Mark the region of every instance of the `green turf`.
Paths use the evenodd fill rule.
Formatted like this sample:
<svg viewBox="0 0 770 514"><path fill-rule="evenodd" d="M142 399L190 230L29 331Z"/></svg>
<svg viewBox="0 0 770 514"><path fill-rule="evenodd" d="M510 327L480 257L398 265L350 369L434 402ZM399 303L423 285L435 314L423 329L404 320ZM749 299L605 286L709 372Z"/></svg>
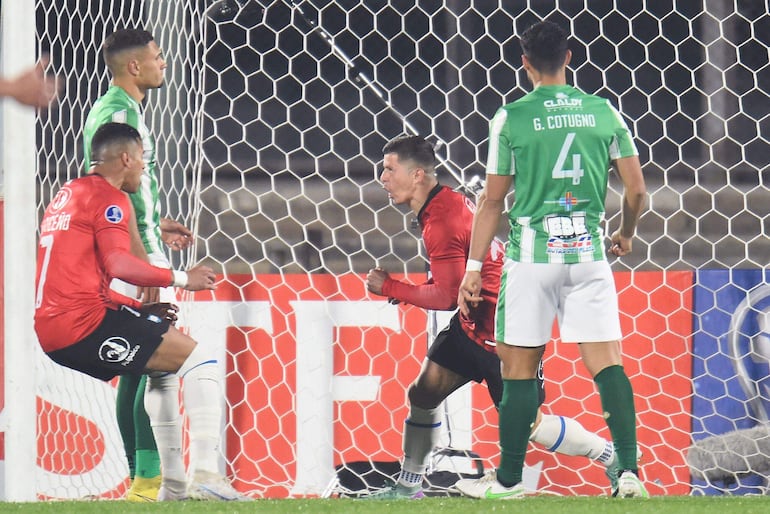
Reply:
<svg viewBox="0 0 770 514"><path fill-rule="evenodd" d="M667 514L770 514L770 496L732 497L699 497L673 496L651 498L647 500L635 499L622 500L603 497L541 497L507 501L481 501L462 498L430 498L418 501L373 501L342 499L312 499L258 500L247 503L185 502L173 503L135 504L122 501L25 503L0 503L0 513L50 513L62 514L133 513L234 514L244 513L269 514L299 513L320 514L484 514L499 512L510 512L532 514L624 514L628 513Z"/></svg>

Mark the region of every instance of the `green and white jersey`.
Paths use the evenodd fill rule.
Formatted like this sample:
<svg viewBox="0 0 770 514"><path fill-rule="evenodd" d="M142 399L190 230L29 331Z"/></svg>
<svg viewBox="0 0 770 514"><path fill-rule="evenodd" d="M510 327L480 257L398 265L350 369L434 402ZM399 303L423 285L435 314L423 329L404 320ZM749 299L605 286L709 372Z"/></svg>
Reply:
<svg viewBox="0 0 770 514"><path fill-rule="evenodd" d="M88 115L84 128L84 153L87 173L91 166L91 141L97 129L102 125L109 122L127 123L138 131L142 139L145 168L138 191L129 195L136 212L137 223L147 254L164 254L160 228L160 205L155 140L144 122L140 104L121 87L112 85L105 94L96 101Z"/></svg>
<svg viewBox="0 0 770 514"><path fill-rule="evenodd" d="M572 263L605 260L602 225L610 161L638 154L629 130L619 113L606 99L586 94L571 86L554 86L541 86L520 99L499 109L490 124L489 151L486 173L496 175L515 175L515 200L508 215L511 227L506 255L514 261L544 263Z"/></svg>

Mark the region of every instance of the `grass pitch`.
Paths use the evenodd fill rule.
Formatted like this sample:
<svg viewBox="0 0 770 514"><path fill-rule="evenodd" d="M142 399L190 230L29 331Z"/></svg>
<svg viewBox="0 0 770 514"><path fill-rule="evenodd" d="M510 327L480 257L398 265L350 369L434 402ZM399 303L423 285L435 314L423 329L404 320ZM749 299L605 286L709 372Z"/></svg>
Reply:
<svg viewBox="0 0 770 514"><path fill-rule="evenodd" d="M11 503L0 503L0 512L11 514L73 513L82 514L138 513L189 514L238 514L242 513L271 514L307 513L314 514L484 514L495 512L510 512L532 514L624 514L633 513L656 514L770 514L770 496L716 497L693 497L683 496L655 497L648 499L616 499L605 497L572 497L537 497L506 501L482 501L456 497L446 498L428 498L417 501L374 501L343 499L302 499L258 500L246 503L190 502L140 504L118 501Z"/></svg>

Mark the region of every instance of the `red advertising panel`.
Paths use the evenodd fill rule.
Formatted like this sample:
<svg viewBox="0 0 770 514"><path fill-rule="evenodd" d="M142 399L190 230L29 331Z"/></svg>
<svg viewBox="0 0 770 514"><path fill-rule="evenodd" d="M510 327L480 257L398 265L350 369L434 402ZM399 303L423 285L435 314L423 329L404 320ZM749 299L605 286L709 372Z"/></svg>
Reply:
<svg viewBox="0 0 770 514"><path fill-rule="evenodd" d="M427 313L413 306L393 305L366 292L362 275L239 275L225 277L215 292L198 293L188 305L196 314L185 321L196 339L195 323L208 323L209 336L220 337L227 352L224 372L227 401L226 455L238 489L265 497L322 495L335 476L335 466L356 461L396 461L402 456L401 437L407 412L406 391L419 372L427 347ZM622 315L624 364L635 389L640 441L644 454L641 468L651 494L688 494L689 479L683 451L690 443L692 272L615 273ZM72 413L44 398L37 402L42 415L39 429L40 465L48 474L83 475L101 462L107 439L102 435L109 427ZM549 344L545 365L547 397L544 412L575 418L587 428L609 438L595 387L579 359L577 345L558 342ZM562 494L607 494L608 486L603 467L583 457L562 457L533 447L526 460L539 488ZM471 429L470 446L492 468L498 461L497 415L483 386L473 385L468 406ZM115 488L93 492L99 496L113 496L126 486L123 482ZM67 427L77 427L78 437L69 437ZM419 283L425 275L412 275L408 279Z"/></svg>
<svg viewBox="0 0 770 514"><path fill-rule="evenodd" d="M255 481L270 494L284 495L296 472L294 397L296 319L291 306L295 300L318 300L352 302L369 298L359 276L302 276L262 276L245 287L219 287L216 299L269 298L273 314L273 336L259 330L233 330L228 340L228 352L235 357L228 367L228 398L233 405L233 428L228 435L229 456L244 488L254 487ZM657 481L650 486L652 494L686 494L689 478L682 451L689 443L691 382L690 355L692 273L616 273L622 316L624 364L635 388L643 472ZM334 465L359 460L397 460L401 454L401 430L406 413L405 390L416 376L426 348L426 315L422 310L402 305L399 310L400 326L398 330L366 327L341 327L334 334L334 375L371 375L382 377L376 401L337 402L334 408ZM547 397L545 412L573 417L589 429L608 437L594 385L579 360L577 345L557 343L549 345L546 363ZM529 456L526 464L543 470L538 485L563 494L602 494L607 492L603 468L579 457L566 457L535 449ZM483 386L473 386L474 450L494 466L498 454L496 413Z"/></svg>

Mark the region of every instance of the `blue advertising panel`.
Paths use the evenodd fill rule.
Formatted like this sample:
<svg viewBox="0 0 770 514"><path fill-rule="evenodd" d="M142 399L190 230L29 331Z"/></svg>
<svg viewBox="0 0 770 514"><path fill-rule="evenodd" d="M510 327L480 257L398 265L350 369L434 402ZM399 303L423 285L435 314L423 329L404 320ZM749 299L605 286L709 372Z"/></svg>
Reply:
<svg viewBox="0 0 770 514"><path fill-rule="evenodd" d="M754 471L765 465L770 469L770 459L759 450L769 445L767 439L755 440L757 427L768 422L770 414L770 295L769 272L761 270L701 270L697 272L693 303L695 312L693 342L693 440L702 447L724 449L712 453L708 480L697 476L693 476L693 492L704 494L759 494L766 479ZM706 458L696 457L704 469L709 467Z"/></svg>

